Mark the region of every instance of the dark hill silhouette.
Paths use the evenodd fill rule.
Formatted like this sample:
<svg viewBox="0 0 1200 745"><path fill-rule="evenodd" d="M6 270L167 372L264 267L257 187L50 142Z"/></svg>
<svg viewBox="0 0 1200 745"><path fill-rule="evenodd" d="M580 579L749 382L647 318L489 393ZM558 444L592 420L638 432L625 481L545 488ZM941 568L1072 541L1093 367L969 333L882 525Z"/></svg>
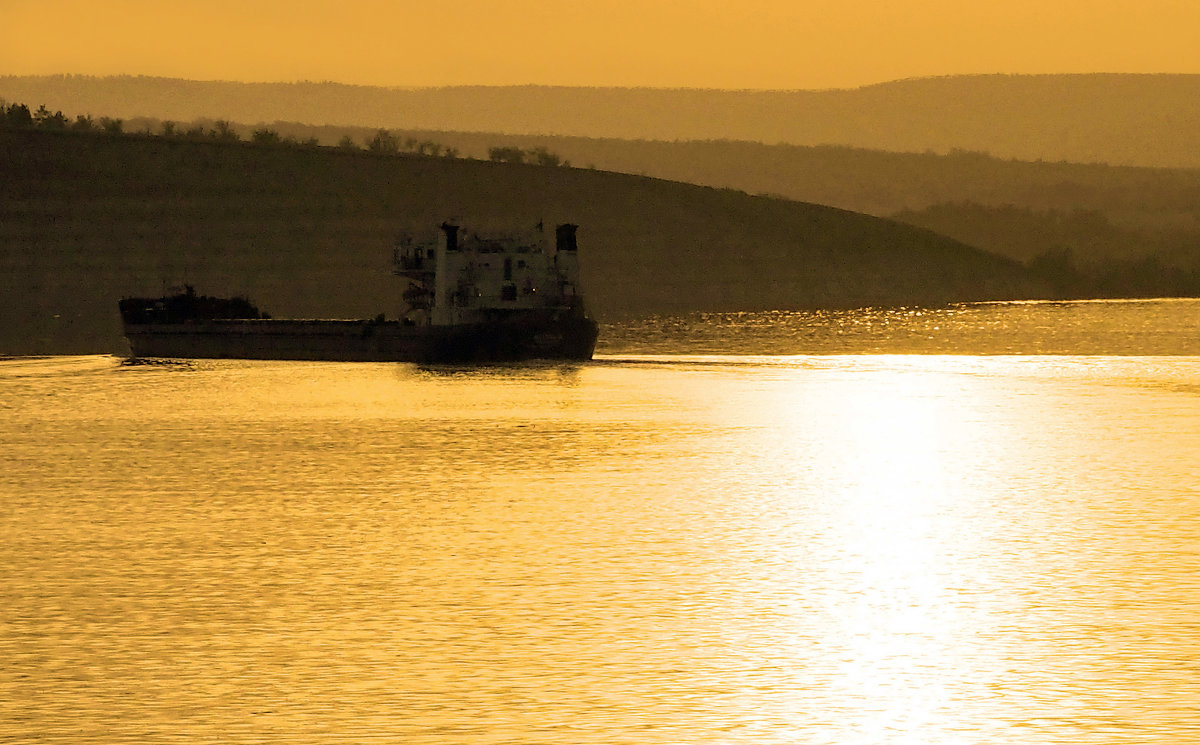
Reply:
<svg viewBox="0 0 1200 745"><path fill-rule="evenodd" d="M830 146L813 147L726 141L673 142L395 130L384 133L406 150L484 158L493 153L546 153L548 162L567 161L610 170L778 196L886 217L925 227L968 244L1025 262L1042 253L1070 248L1093 275L1122 275L1133 262L1147 278L1157 265L1167 273L1182 271L1187 279L1163 277L1156 293L1196 295L1200 288L1200 169L1161 169L1093 164L1002 160L978 152L957 151L948 155L895 153ZM230 124L246 140L266 131L291 142L350 143L358 149L382 136L379 129L317 126L277 122L264 129L263 125ZM162 132L167 124L154 118L127 121L129 131ZM215 131L217 121L199 120L174 126L175 130ZM1105 292L1121 292L1120 283L1104 282ZM1148 277L1137 293L1155 292Z"/></svg>
<svg viewBox="0 0 1200 745"><path fill-rule="evenodd" d="M995 75L901 81L852 91L758 92L524 88L466 88L401 91L331 84L234 84L146 78L0 78L0 97L22 91L48 95L52 109L120 116L153 111L153 118L129 118L125 131L160 131L167 117L186 122L198 113L208 129L217 115L242 117L241 134L248 139L260 117L285 136L332 145L347 137L361 146L384 124L403 123L550 132L560 127L592 132L710 135L723 139L669 141L392 129L398 140L440 143L466 156L485 157L491 147L545 148L577 165L772 195L908 221L1022 261L1046 251L1046 235L1033 220L1004 221L1014 208L1046 214L1063 240L1051 248L1073 247L1085 263L1111 259L1115 264L1148 259L1195 274L1200 266L1200 168L1173 169L1066 162L1062 159L1196 164L1200 159L1199 76L1138 75L999 76ZM828 141L863 141L878 147L918 148L896 137L921 135L930 152L892 152L827 145L764 144L727 138L791 138L774 127ZM1108 227L1067 234L1063 229L1078 223L1054 215L1097 212ZM298 124L294 119L367 122L365 127ZM992 227L984 231L973 204L989 210ZM868 130L882 134L880 138L859 136ZM1020 161L999 154L1042 159Z"/></svg>
<svg viewBox="0 0 1200 745"><path fill-rule="evenodd" d="M985 151L1004 158L1059 160L1167 167L1200 167L1200 75L1091 74L1087 75L982 75L904 80L850 90L800 91L744 91L539 87L471 87L392 89L325 83L235 83L140 77L97 78L78 76L0 77L0 98L37 102L68 112L129 118L143 116L180 120L210 117L246 122L296 121L311 124L661 140L725 139L805 145L832 144L893 151L946 153L954 149Z"/></svg>
<svg viewBox="0 0 1200 745"><path fill-rule="evenodd" d="M586 294L601 318L669 311L902 305L1034 296L1040 291L1020 265L924 230L838 209L633 176L576 169L350 152L327 148L278 147L169 138L13 130L0 132L0 347L0 354L112 351L121 347L115 300L124 295L161 293L165 286L187 283L208 294L244 294L274 316L363 317L398 312L398 283L389 273L390 248L398 232L424 232L451 215L483 230L563 221L578 222Z"/></svg>

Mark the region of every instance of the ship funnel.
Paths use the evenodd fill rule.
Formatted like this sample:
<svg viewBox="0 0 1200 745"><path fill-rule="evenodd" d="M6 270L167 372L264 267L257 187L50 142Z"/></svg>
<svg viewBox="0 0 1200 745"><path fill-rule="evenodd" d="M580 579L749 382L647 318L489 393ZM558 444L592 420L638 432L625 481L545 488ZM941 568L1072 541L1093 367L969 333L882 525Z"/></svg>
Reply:
<svg viewBox="0 0 1200 745"><path fill-rule="evenodd" d="M445 236L445 247L447 251L458 251L458 234L459 226L446 222L440 226Z"/></svg>
<svg viewBox="0 0 1200 745"><path fill-rule="evenodd" d="M452 284L460 268L457 261L451 267L451 255L458 255L459 248L458 235L459 227L449 222L443 222L440 227L443 233L438 239L435 251L434 282L430 321L434 325L445 325L452 322L451 298Z"/></svg>
<svg viewBox="0 0 1200 745"><path fill-rule="evenodd" d="M576 235L577 225L571 224L561 224L556 227L556 251L560 252L565 251L573 252L577 251Z"/></svg>
<svg viewBox="0 0 1200 745"><path fill-rule="evenodd" d="M561 301L575 306L578 304L577 289L579 278L579 269L576 236L577 225L571 224L561 224L556 227L556 251L554 257L554 265L559 275L559 294Z"/></svg>

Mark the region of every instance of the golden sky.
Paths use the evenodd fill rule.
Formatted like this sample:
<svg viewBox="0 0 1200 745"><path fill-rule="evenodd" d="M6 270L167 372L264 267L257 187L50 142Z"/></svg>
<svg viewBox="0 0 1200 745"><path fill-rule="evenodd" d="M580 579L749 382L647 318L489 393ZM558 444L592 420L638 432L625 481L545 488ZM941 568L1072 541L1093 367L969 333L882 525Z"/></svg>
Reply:
<svg viewBox="0 0 1200 745"><path fill-rule="evenodd" d="M1200 73L1200 0L461 0L418 3L405 0L189 0L0 0L0 74L127 74L244 81L326 81L404 87L467 84L534 84L787 89L851 87L901 78L968 73L1155 72Z"/></svg>

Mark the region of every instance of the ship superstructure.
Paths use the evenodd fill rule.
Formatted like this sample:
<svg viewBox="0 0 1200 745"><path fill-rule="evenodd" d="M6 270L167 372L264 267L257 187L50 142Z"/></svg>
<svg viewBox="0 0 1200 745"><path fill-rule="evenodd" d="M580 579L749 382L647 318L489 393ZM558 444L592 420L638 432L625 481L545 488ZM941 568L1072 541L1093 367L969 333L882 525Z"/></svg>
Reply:
<svg viewBox="0 0 1200 745"><path fill-rule="evenodd" d="M408 236L401 238L394 254L395 273L410 280L410 285L402 294L406 304L403 314L405 320L416 325L446 326L491 321L514 315L548 311L563 313L582 312L582 299L578 292L577 226L570 224L557 225L552 246L541 224L531 231L501 235L480 235L466 231L452 223L442 223L434 241L417 242Z"/></svg>

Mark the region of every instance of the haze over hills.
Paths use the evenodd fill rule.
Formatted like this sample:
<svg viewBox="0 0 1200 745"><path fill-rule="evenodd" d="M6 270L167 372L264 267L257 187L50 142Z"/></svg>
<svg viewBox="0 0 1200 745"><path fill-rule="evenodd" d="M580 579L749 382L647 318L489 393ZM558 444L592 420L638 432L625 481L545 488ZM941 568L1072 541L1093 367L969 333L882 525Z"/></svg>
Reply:
<svg viewBox="0 0 1200 745"><path fill-rule="evenodd" d="M185 121L208 116L249 123L284 121L330 125L675 141L724 139L802 145L841 145L892 151L945 153L955 149L985 151L997 157L1164 167L1200 167L1200 75L1089 74L1085 75L991 75L912 79L848 90L804 91L745 91L539 87L472 87L393 89L326 83L235 83L143 77L98 78L78 76L0 77L0 98L46 105L66 112L129 118L143 116Z"/></svg>

